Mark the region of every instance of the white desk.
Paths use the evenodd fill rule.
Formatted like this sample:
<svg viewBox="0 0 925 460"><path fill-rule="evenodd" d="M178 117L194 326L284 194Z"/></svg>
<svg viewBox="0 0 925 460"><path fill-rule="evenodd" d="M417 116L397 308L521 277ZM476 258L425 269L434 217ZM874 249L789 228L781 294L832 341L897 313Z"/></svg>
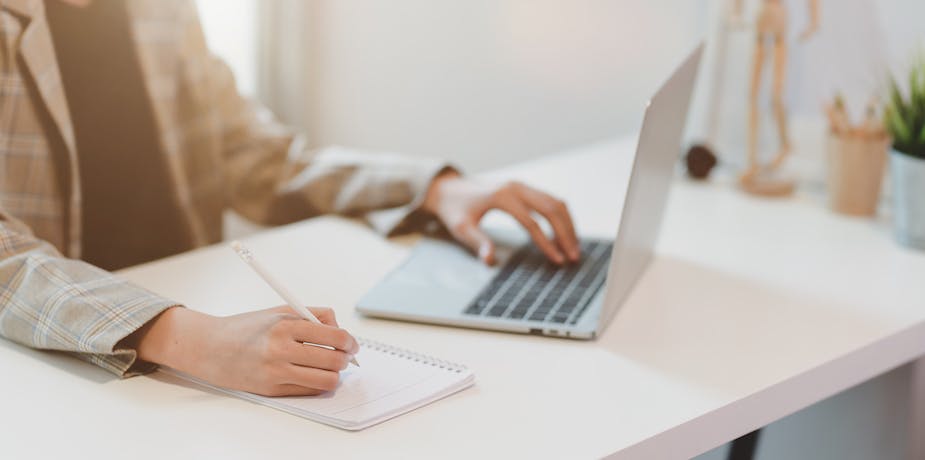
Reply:
<svg viewBox="0 0 925 460"><path fill-rule="evenodd" d="M467 364L478 374L476 387L360 433L344 432L260 406L164 382L157 376L116 381L100 370L67 357L34 351L0 340L2 416L0 420L0 445L13 459L41 453L43 457L117 458L133 452L140 458L239 458L348 457L487 458L585 458L612 455L616 458L681 458L692 457L925 353L925 255L901 250L891 241L885 224L836 216L811 200L765 201L749 198L720 185L699 185L680 180L675 185L657 259L604 336L595 343L390 322L360 317L351 309L355 301L406 254L408 238L386 242L361 225L335 218L322 218L269 231L247 240L307 300L336 307L342 324L355 333ZM125 271L127 278L209 313L231 313L280 304L280 300L224 247L212 247ZM611 235L617 219L609 200L621 187L611 176L632 146L625 142L575 152L498 171L497 177L515 177L551 190L570 201L580 229L594 235Z"/></svg>

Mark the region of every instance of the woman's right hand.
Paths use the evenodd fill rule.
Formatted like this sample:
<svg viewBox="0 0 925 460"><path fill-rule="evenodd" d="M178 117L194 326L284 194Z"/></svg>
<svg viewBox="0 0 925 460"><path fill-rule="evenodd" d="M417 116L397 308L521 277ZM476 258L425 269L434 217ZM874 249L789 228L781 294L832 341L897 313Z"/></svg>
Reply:
<svg viewBox="0 0 925 460"><path fill-rule="evenodd" d="M332 309L316 308L311 310L323 324L316 324L299 317L287 306L275 308L225 317L216 317L184 308L176 307L168 309L134 334L134 343L140 359L168 366L218 386L269 396L315 395L336 389L339 381L339 372L347 367L350 359L360 350L356 340L337 324ZM331 346L334 350L304 344L303 342Z"/></svg>

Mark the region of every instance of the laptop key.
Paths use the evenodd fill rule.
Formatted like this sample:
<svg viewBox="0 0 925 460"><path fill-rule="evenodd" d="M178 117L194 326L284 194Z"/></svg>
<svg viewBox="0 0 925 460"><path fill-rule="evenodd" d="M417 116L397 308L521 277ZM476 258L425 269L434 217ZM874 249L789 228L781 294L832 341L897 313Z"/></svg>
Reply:
<svg viewBox="0 0 925 460"><path fill-rule="evenodd" d="M589 295L584 295L590 290L597 290L602 283L597 275L609 258L610 244L593 241L583 241L581 246L584 257L578 265L557 266L549 262L541 252L532 245L518 250L479 295L477 299L464 310L465 314L509 319L544 322L564 323L581 315L586 305Z"/></svg>
<svg viewBox="0 0 925 460"><path fill-rule="evenodd" d="M552 317L551 321L555 323L563 323L568 319L568 315L563 315L558 313Z"/></svg>
<svg viewBox="0 0 925 460"><path fill-rule="evenodd" d="M519 305L518 307L511 311L511 312L508 316L509 318L514 319L523 319L526 314L528 310L525 308L521 308Z"/></svg>
<svg viewBox="0 0 925 460"><path fill-rule="evenodd" d="M547 312L539 312L537 311L532 314L529 319L532 321L545 321Z"/></svg>
<svg viewBox="0 0 925 460"><path fill-rule="evenodd" d="M488 301L483 298L478 300L469 307L466 313L478 315L482 313L487 305Z"/></svg>
<svg viewBox="0 0 925 460"><path fill-rule="evenodd" d="M533 313L530 318L532 320L544 320L551 310L552 306L551 304L543 304L538 307Z"/></svg>

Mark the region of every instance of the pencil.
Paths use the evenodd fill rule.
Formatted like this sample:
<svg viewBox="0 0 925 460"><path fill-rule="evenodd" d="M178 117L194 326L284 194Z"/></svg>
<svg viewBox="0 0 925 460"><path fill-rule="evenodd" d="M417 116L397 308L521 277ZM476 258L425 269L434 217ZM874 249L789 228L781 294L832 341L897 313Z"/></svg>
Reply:
<svg viewBox="0 0 925 460"><path fill-rule="evenodd" d="M322 324L302 302L287 288L268 272L256 258L251 250L238 241L232 241L231 246L244 262L254 270L258 275L262 279L292 308L301 316L307 320L317 324ZM354 356L350 362L359 367L357 360Z"/></svg>

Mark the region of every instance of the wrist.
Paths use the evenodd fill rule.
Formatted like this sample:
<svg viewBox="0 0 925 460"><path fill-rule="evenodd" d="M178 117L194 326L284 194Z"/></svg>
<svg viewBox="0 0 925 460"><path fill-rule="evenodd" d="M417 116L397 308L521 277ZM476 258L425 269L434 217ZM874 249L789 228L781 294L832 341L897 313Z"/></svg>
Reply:
<svg viewBox="0 0 925 460"><path fill-rule="evenodd" d="M203 313L180 307L171 307L149 322L140 332L136 348L139 359L185 371L189 370L197 358L197 353L202 347L198 346L197 342L208 329L208 322L213 318Z"/></svg>
<svg viewBox="0 0 925 460"><path fill-rule="evenodd" d="M428 187L425 197L421 205L421 209L426 212L433 214L437 214L442 197L442 187L448 180L455 179L460 177L460 173L454 169L449 168L442 171L435 176Z"/></svg>

